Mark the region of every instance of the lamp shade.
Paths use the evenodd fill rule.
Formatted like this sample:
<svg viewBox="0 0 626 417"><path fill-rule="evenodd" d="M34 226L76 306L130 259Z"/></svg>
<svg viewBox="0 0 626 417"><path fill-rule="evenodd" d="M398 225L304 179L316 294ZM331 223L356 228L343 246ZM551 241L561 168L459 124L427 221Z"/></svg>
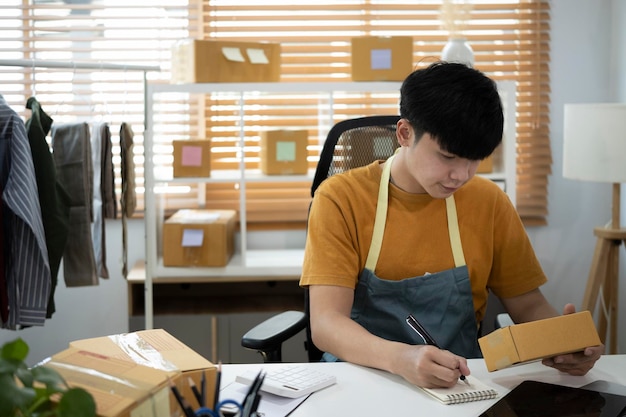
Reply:
<svg viewBox="0 0 626 417"><path fill-rule="evenodd" d="M564 115L563 177L580 180L613 183L621 183L626 182L626 104L614 103L595 103L593 104L565 104Z"/></svg>

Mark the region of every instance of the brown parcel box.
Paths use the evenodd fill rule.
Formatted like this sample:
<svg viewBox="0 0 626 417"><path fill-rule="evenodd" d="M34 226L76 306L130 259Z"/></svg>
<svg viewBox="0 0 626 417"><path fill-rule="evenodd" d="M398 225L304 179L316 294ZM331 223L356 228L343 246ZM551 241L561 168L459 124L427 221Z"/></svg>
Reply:
<svg viewBox="0 0 626 417"><path fill-rule="evenodd" d="M479 173L489 173L493 172L493 158L492 156L488 156L488 157L482 160L481 160L476 172Z"/></svg>
<svg viewBox="0 0 626 417"><path fill-rule="evenodd" d="M236 220L236 210L202 210L184 209L178 211L164 222L163 229L163 266L191 266L214 267L227 265L234 251L234 232Z"/></svg>
<svg viewBox="0 0 626 417"><path fill-rule="evenodd" d="M211 153L210 140L203 139L199 140L173 140L173 177L177 178L182 177L209 177L211 168L210 163Z"/></svg>
<svg viewBox="0 0 626 417"><path fill-rule="evenodd" d="M536 360L557 355L580 351L587 347L602 344L589 311L583 311L576 313L504 327L478 339L487 367L490 372L523 362Z"/></svg>
<svg viewBox="0 0 626 417"><path fill-rule="evenodd" d="M308 171L307 150L308 140L308 130L274 130L262 132L260 145L261 149L260 156L260 166L263 173L269 175L275 175L306 174Z"/></svg>
<svg viewBox="0 0 626 417"><path fill-rule="evenodd" d="M281 49L279 43L212 40L197 40L190 39L177 42L172 48L171 83L208 83L231 82L235 83L246 82L280 82Z"/></svg>
<svg viewBox="0 0 626 417"><path fill-rule="evenodd" d="M176 385L183 396L193 405L195 404L194 395L188 379L189 377L199 389L204 374L206 385L206 401L210 406L213 402L216 374L216 366L163 329L153 329L74 341L70 343L70 347L103 355L168 372L174 371L182 373L182 377L177 381ZM173 397L169 400L174 402L174 408L179 409L178 405Z"/></svg>
<svg viewBox="0 0 626 417"><path fill-rule="evenodd" d="M353 81L402 81L413 71L413 38L408 36L394 36L390 37L376 36L366 36L362 37L356 37L351 39L351 73Z"/></svg>
<svg viewBox="0 0 626 417"><path fill-rule="evenodd" d="M43 365L57 371L71 387L79 387L88 391L92 396L96 404L97 415L101 417L128 417L140 415L149 415L157 417L168 417L180 414L172 414L172 410L176 410L177 404L171 404L170 395L169 381L178 381L180 377L180 372L167 372L144 366L131 362L75 348L69 348L54 355L47 361Z"/></svg>

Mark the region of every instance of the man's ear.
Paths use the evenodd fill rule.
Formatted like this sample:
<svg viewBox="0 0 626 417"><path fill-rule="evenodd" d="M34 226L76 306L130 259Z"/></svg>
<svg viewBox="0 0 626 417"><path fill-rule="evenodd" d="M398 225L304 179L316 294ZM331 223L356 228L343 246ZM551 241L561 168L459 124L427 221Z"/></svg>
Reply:
<svg viewBox="0 0 626 417"><path fill-rule="evenodd" d="M398 142L401 146L407 146L407 147L411 144L412 138L412 134L413 130L409 122L406 119L402 118L397 123L396 133Z"/></svg>

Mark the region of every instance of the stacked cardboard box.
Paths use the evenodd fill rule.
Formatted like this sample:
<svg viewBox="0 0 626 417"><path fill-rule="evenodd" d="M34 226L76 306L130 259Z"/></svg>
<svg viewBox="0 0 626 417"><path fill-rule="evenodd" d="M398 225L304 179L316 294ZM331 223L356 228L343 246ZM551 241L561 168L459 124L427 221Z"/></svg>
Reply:
<svg viewBox="0 0 626 417"><path fill-rule="evenodd" d="M163 266L191 266L214 267L227 265L234 251L234 231L236 223L236 210L204 210L184 209L178 211L164 222L163 229Z"/></svg>
<svg viewBox="0 0 626 417"><path fill-rule="evenodd" d="M70 387L83 388L91 394L96 404L96 414L101 417L129 417L137 415L152 415L156 417L170 417L175 410L174 405L170 400L170 381L179 381L180 371L172 370L167 372L127 361L75 348L69 348L52 356L44 365L55 370L63 377Z"/></svg>
<svg viewBox="0 0 626 417"><path fill-rule="evenodd" d="M260 167L262 172L269 175L276 174L280 175L301 174L306 174L308 170L307 152L308 138L308 130L274 130L262 132L261 137Z"/></svg>
<svg viewBox="0 0 626 417"><path fill-rule="evenodd" d="M210 162L211 154L210 141L205 139L198 140L173 140L173 178L186 177L209 177L211 168Z"/></svg>
<svg viewBox="0 0 626 417"><path fill-rule="evenodd" d="M195 401L192 386L200 387L204 378L206 389L206 396L207 404L211 405L213 401L216 373L216 366L161 328L130 333L79 340L70 343L70 348L99 355L115 360L119 360L142 367L146 367L164 374L169 381L173 383L190 404L195 404L194 410L200 406ZM178 412L180 407L170 392L170 408L172 412Z"/></svg>
<svg viewBox="0 0 626 417"><path fill-rule="evenodd" d="M230 41L216 40L197 40L190 39L177 42L172 49L171 83L250 82L276 82L280 80L281 51L279 43Z"/></svg>
<svg viewBox="0 0 626 417"><path fill-rule="evenodd" d="M408 36L394 36L390 37L376 36L365 36L361 37L356 37L351 39L351 73L353 81L402 81L413 71L413 38Z"/></svg>

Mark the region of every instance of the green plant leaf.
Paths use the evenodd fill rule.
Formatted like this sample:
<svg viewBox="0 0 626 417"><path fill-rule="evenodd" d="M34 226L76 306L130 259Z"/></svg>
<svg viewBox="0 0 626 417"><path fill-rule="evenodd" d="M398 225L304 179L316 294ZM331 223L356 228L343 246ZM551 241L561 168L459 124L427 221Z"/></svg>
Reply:
<svg viewBox="0 0 626 417"><path fill-rule="evenodd" d="M34 377L31 370L24 367L18 367L15 371L15 376L21 381L24 386L32 388L34 383Z"/></svg>
<svg viewBox="0 0 626 417"><path fill-rule="evenodd" d="M0 358L0 374L12 374L16 372L21 363L20 361L11 360L2 358Z"/></svg>
<svg viewBox="0 0 626 417"><path fill-rule="evenodd" d="M34 389L27 387L18 387L13 376L8 374L0 375L0 416L13 415L13 410L21 408L26 408L35 399L36 394Z"/></svg>
<svg viewBox="0 0 626 417"><path fill-rule="evenodd" d="M58 417L94 417L96 414L96 406L92 396L86 390L79 388L72 388L64 393L56 409Z"/></svg>
<svg viewBox="0 0 626 417"><path fill-rule="evenodd" d="M54 369L44 366L39 366L31 369L32 375L35 381L44 384L50 393L64 391L67 385L65 381L61 375Z"/></svg>
<svg viewBox="0 0 626 417"><path fill-rule="evenodd" d="M23 362L26 358L29 352L29 348L27 344L20 338L18 338L13 341L5 343L2 348L0 355L3 359L12 360Z"/></svg>

